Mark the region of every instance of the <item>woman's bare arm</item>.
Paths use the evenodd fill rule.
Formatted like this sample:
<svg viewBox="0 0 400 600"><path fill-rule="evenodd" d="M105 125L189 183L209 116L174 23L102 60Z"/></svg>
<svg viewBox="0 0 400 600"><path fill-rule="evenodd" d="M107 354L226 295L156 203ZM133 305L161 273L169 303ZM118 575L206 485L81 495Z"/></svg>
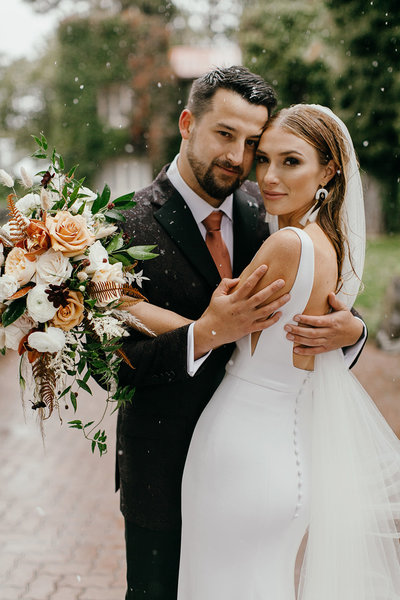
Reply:
<svg viewBox="0 0 400 600"><path fill-rule="evenodd" d="M160 335L167 332L177 329L192 322L192 321L169 310L162 308L150 303L143 301L138 302L131 306L128 298L126 304L123 303L120 307L120 309L128 311L148 329L156 335Z"/></svg>

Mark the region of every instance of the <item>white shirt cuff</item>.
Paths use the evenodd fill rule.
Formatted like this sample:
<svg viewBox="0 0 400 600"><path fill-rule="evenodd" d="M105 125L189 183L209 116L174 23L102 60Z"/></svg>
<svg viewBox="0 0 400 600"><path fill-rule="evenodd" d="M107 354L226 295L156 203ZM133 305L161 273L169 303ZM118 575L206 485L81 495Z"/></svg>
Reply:
<svg viewBox="0 0 400 600"><path fill-rule="evenodd" d="M347 348L344 352L344 358L346 366L349 368L354 361L357 357L360 352L365 341L367 335L367 331L365 323L360 319L359 319L363 324L363 333L360 339L352 346Z"/></svg>
<svg viewBox="0 0 400 600"><path fill-rule="evenodd" d="M197 371L203 363L208 357L211 353L211 350L208 353L196 360L194 358L194 323L191 323L188 329L187 340L187 371L188 375L193 377Z"/></svg>

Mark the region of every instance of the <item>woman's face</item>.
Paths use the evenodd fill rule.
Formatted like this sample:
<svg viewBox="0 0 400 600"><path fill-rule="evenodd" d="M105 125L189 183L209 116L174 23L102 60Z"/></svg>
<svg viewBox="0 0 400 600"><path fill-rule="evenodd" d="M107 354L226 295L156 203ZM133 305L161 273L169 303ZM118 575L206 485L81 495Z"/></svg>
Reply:
<svg viewBox="0 0 400 600"><path fill-rule="evenodd" d="M273 126L264 132L260 140L256 154L257 165L256 170L257 179L266 209L271 214L279 216L279 226L298 225L301 218L311 207L315 202L315 193L320 186L325 186L334 174L334 164L332 160L326 165L320 165L317 151L311 144L299 137L277 126Z"/></svg>

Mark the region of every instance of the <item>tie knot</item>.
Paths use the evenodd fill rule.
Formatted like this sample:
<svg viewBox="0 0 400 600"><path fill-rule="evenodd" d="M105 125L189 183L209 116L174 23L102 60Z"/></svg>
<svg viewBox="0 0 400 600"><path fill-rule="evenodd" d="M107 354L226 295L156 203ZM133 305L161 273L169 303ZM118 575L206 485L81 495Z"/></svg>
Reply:
<svg viewBox="0 0 400 600"><path fill-rule="evenodd" d="M207 218L202 221L207 231L208 232L215 231L219 231L221 227L221 222L223 214L223 212L219 210L220 211L215 211L211 212Z"/></svg>

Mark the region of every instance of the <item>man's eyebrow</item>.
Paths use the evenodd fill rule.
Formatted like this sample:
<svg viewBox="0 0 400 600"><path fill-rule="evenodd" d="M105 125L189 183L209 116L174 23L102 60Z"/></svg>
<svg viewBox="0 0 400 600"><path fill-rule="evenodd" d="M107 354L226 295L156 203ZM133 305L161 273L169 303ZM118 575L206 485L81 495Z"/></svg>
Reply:
<svg viewBox="0 0 400 600"><path fill-rule="evenodd" d="M233 127L223 122L217 122L216 125L218 127L222 127L229 130L230 131L236 131L236 128Z"/></svg>
<svg viewBox="0 0 400 600"><path fill-rule="evenodd" d="M216 125L217 128L223 128L229 131L236 132L237 130L236 128L223 122L217 122ZM257 134L253 134L249 136L248 135L249 139L259 140L260 139L263 132L264 131L259 131L261 132Z"/></svg>

